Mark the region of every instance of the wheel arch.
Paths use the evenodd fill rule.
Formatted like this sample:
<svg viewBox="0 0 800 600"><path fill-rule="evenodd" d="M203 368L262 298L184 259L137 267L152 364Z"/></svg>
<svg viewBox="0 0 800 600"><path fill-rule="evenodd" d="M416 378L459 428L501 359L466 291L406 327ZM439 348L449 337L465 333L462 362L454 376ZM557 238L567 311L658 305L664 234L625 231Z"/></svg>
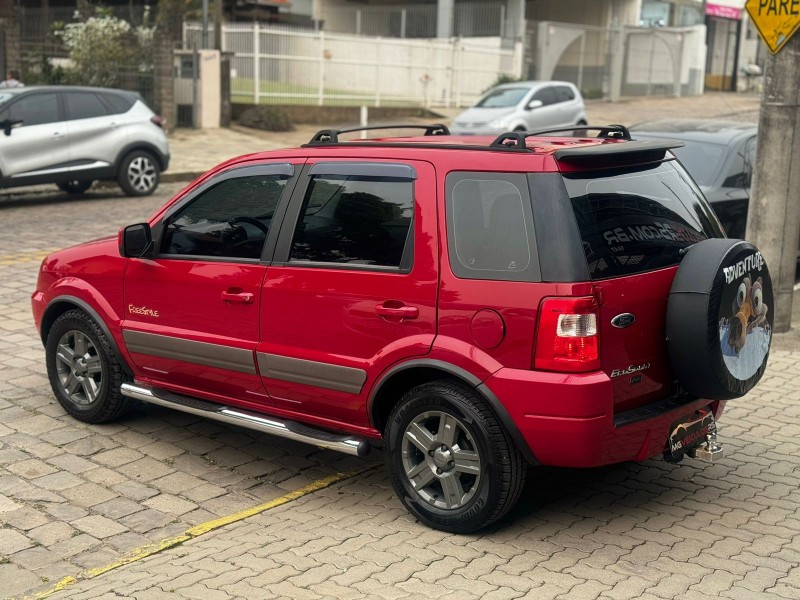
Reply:
<svg viewBox="0 0 800 600"><path fill-rule="evenodd" d="M40 328L40 335L43 344L46 344L49 332L56 320L63 314L72 309L78 309L88 314L98 325L105 335L122 367L126 374L132 377L134 373L127 363L107 325L98 312L94 309L86 302L76 297L65 295L56 298L51 301L46 308L42 316Z"/></svg>
<svg viewBox="0 0 800 600"><path fill-rule="evenodd" d="M480 379L465 369L443 361L432 359L417 359L398 364L386 371L373 387L368 400L368 416L373 427L383 434L390 414L392 410L404 393L416 386L436 380L448 380L462 383L476 392L497 416L528 463L532 465L540 465L510 415L497 397L484 385Z"/></svg>
<svg viewBox="0 0 800 600"><path fill-rule="evenodd" d="M132 142L123 147L118 154L114 164L115 172L118 172L121 165L126 156L135 151L143 151L153 156L157 163L161 172L165 171L168 165L168 161L161 151L154 145L148 142L141 141Z"/></svg>

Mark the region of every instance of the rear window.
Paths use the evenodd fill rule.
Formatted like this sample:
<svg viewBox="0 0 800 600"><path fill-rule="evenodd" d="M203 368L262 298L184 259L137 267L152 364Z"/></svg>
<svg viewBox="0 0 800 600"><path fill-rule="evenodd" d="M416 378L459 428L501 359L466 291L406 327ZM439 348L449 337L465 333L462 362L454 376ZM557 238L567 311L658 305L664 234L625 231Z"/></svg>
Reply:
<svg viewBox="0 0 800 600"><path fill-rule="evenodd" d="M657 165L601 175L596 174L564 175L564 180L578 225L591 279L599 279L630 275L678 264L681 258L681 250L710 237L723 237L719 224L697 188L682 168L672 161Z"/></svg>

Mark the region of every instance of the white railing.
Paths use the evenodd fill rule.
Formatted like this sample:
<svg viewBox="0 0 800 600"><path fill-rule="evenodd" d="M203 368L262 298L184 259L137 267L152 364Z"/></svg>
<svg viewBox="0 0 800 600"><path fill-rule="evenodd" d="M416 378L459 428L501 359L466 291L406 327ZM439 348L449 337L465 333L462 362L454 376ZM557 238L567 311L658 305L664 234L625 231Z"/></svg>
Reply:
<svg viewBox="0 0 800 600"><path fill-rule="evenodd" d="M247 103L394 106L400 105L463 106L473 103L502 73L517 78L522 72L522 45L517 43L512 50L501 48L501 38L451 39L404 39L329 33L260 25L256 23L238 24L233 22L222 27L222 50L233 53L231 79L232 102ZM190 49L200 44L202 25L194 23L184 23L184 47Z"/></svg>

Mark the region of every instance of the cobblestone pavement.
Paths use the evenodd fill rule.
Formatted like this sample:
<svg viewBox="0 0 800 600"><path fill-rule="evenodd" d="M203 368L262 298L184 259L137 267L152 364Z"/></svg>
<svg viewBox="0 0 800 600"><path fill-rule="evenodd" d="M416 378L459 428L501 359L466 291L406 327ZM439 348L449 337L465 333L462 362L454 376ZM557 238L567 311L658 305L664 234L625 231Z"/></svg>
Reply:
<svg viewBox="0 0 800 600"><path fill-rule="evenodd" d="M115 191L92 192L80 200L57 194L5 199L0 207L0 301L0 597L14 597L50 589L65 577L85 574L53 598L261 598L280 597L569 598L800 598L800 354L775 350L767 376L753 395L729 404L719 430L730 456L714 466L688 461L674 467L659 460L586 471L535 469L518 509L498 526L479 535L455 536L432 531L414 522L394 497L382 468L375 470L166 549L150 557L90 578L85 578L143 546L184 534L191 527L282 496L333 474L376 465L380 457L364 461L154 407L142 407L117 425L87 426L67 417L52 396L45 374L43 349L31 321L29 298L41 258L52 249L97 237L145 218L181 185L169 184L152 198L128 199Z"/></svg>
<svg viewBox="0 0 800 600"><path fill-rule="evenodd" d="M298 443L283 441L235 427L220 424L154 406L140 408L122 422L92 427L68 417L54 399L46 377L43 348L32 322L30 302L40 261L51 250L116 232L120 226L142 221L182 186L165 184L156 197L129 199L114 190L110 196L95 192L82 199L71 199L62 194L38 195L30 203L0 208L0 336L0 571L0 598L20 594L81 571L110 563L134 548L183 532L189 527L273 499L333 473L365 466L365 461Z"/></svg>

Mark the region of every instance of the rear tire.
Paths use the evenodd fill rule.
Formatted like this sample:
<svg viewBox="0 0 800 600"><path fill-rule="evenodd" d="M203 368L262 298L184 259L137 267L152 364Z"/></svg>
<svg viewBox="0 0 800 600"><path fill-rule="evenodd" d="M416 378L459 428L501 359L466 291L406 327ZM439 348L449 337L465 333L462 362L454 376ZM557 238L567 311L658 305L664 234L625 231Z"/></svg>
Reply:
<svg viewBox="0 0 800 600"><path fill-rule="evenodd" d="M66 412L81 421L88 423L102 423L118 418L129 408L130 400L121 394L121 386L124 380L123 369L110 344L108 339L99 326L89 315L81 310L75 309L66 312L57 318L48 333L46 344L46 361L49 380L55 396Z"/></svg>
<svg viewBox="0 0 800 600"><path fill-rule="evenodd" d="M395 491L408 510L424 524L439 530L455 533L467 533L486 527L504 516L516 503L522 491L526 475L526 466L521 453L495 415L473 390L459 383L444 381L436 381L415 387L403 396L391 413L386 430L386 459Z"/></svg>
<svg viewBox="0 0 800 600"><path fill-rule="evenodd" d="M160 170L157 161L150 153L143 151L133 151L124 157L120 165L116 180L127 196L144 196L152 194L158 186L160 179Z"/></svg>
<svg viewBox="0 0 800 600"><path fill-rule="evenodd" d="M77 195L83 193L89 189L94 182L91 180L74 180L66 182L58 183L57 185L59 189L69 194Z"/></svg>

